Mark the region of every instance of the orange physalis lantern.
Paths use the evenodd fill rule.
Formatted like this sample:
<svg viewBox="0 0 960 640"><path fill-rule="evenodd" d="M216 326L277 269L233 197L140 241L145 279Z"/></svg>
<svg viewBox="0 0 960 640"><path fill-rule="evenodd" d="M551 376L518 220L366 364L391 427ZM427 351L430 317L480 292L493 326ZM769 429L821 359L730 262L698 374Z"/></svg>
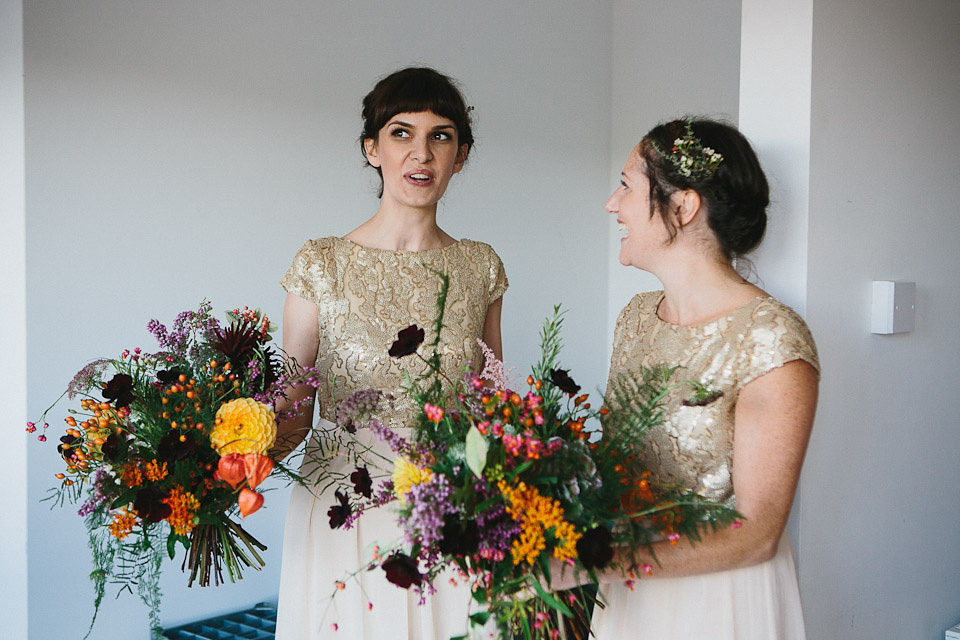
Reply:
<svg viewBox="0 0 960 640"><path fill-rule="evenodd" d="M257 511L263 505L264 499L263 495L246 487L241 490L238 500L239 508L243 518Z"/></svg>

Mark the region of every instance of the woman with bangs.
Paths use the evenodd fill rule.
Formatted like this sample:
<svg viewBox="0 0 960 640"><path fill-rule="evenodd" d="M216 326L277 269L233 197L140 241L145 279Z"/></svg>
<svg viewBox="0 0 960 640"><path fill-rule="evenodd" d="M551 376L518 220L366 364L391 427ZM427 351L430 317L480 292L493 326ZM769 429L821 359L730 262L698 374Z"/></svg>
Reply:
<svg viewBox="0 0 960 640"><path fill-rule="evenodd" d="M363 100L361 152L381 178L380 205L372 217L343 237L325 237L305 242L281 283L287 292L283 321L283 349L300 363L313 363L326 375L319 388L301 387L290 390L289 403L307 398L317 403L319 417L334 422L337 405L357 390L376 389L397 397L383 423L404 436L414 407L403 391L405 368L415 378L420 372L415 359L394 360L387 353L399 330L411 324L433 327L440 282L434 271L448 274L450 282L440 351L445 375L454 379L469 361L475 365L484 361L478 338L501 357L500 319L502 296L508 285L501 260L489 245L465 239L457 240L437 226L437 206L454 174L462 170L474 141L469 114L463 97L451 79L430 68L403 68L381 79ZM362 570L375 560L375 544L387 548L403 541L394 513L389 508L369 510L348 529L333 529L326 513L335 500L331 490L318 498L306 488L295 486L286 521L277 629L277 640L313 640L330 637L361 639L407 638L444 640L467 633L470 590L436 582L437 592L421 603L419 593L392 585L380 570ZM277 454L287 454L306 439L309 452L312 420L309 412L279 426ZM356 435L389 460L393 453L364 429ZM341 471L353 467L344 459Z"/></svg>

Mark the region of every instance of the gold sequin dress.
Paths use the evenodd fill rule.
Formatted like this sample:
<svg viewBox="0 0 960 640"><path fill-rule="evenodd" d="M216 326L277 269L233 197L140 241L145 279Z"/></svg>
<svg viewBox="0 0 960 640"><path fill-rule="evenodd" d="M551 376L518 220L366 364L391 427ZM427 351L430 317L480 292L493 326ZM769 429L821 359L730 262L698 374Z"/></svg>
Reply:
<svg viewBox="0 0 960 640"><path fill-rule="evenodd" d="M375 388L396 395L395 411L386 419L391 427L406 436L403 425L413 406L402 392L404 369L415 377L424 370L414 356L396 360L386 353L400 330L414 323L426 330L426 343L431 343L440 279L426 267L448 274L450 282L440 349L444 372L455 377L468 362L479 368L484 364L477 339L481 338L488 306L502 296L508 285L501 261L489 245L464 239L447 247L416 252L365 248L342 238L330 237L309 241L299 250L281 284L286 290L318 305L319 347L315 366L328 374L316 397L320 417L334 422L337 404L359 389ZM335 502L332 489L318 499L306 488L293 488L285 526L277 630L277 640L315 640L328 637L348 640L429 639L443 640L467 632L468 589L437 583L438 592L420 605L418 595L389 583L381 569L359 573L360 584L351 579L331 602L336 583L370 562L375 543L385 547L403 540L390 505L365 514L350 530L331 530L326 512ZM367 430L361 430L358 435L372 439ZM378 444L378 451L390 451Z"/></svg>
<svg viewBox="0 0 960 640"><path fill-rule="evenodd" d="M694 326L679 326L662 321L657 315L663 292L649 292L636 295L621 313L616 323L610 378L658 364L681 365L676 379L694 379L724 393L719 399L703 407L683 406L680 402L691 393L689 389L678 389L667 398L665 422L651 432L644 453L646 464L665 481L679 483L714 500L735 505L735 488L732 473L734 414L739 391L750 381L797 358L820 370L815 344L803 320L792 309L770 297L757 297L724 317ZM750 567L688 577L638 579L630 590L621 581L603 585L602 596L609 605L595 614L594 629L598 640L683 640L708 637L712 640L804 640L805 634L792 546L785 533L773 560Z"/></svg>

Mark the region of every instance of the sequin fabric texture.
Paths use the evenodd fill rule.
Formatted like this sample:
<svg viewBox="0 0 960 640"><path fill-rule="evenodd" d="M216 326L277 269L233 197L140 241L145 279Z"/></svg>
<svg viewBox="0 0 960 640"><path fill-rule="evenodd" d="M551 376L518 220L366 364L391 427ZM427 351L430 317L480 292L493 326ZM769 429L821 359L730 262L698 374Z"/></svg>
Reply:
<svg viewBox="0 0 960 640"><path fill-rule="evenodd" d="M415 252L367 248L334 236L307 241L296 255L281 283L285 290L316 303L318 311L319 343L316 366L328 375L317 394L320 416L334 422L337 404L358 389L375 388L398 396L396 411L387 419L398 429L413 407L400 393L406 370L413 378L425 371L423 363L415 357L391 358L387 352L400 330L414 323L426 330L425 344L432 342L441 280L431 269L445 273L451 278L440 345L443 372L456 377L464 366L483 368L482 354L476 341L482 334L487 307L505 293L508 283L501 261L489 245L465 239L443 248Z"/></svg>
<svg viewBox="0 0 960 640"><path fill-rule="evenodd" d="M693 326L681 326L664 322L656 314L663 297L662 291L637 294L622 311L616 323L609 385L619 377L654 365L680 366L673 381L696 380L723 395L705 406L683 406L683 400L692 396L693 388L686 384L675 390L666 398L664 423L651 431L643 456L648 468L656 470L662 481L680 484L711 499L732 505L735 499L732 472L735 406L739 392L750 381L792 360L802 359L820 371L815 343L804 321L789 307L770 297L758 297L721 318Z"/></svg>

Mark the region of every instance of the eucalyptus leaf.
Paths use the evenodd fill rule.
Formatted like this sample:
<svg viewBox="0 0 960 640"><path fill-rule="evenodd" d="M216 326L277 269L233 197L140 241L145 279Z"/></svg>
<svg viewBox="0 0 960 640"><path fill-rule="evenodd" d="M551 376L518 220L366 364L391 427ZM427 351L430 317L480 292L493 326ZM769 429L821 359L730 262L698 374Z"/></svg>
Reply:
<svg viewBox="0 0 960 640"><path fill-rule="evenodd" d="M471 426L467 433L465 445L466 461L467 466L474 474L478 478L482 477L482 473L486 465L488 447L488 443L484 437L479 431L476 426Z"/></svg>

